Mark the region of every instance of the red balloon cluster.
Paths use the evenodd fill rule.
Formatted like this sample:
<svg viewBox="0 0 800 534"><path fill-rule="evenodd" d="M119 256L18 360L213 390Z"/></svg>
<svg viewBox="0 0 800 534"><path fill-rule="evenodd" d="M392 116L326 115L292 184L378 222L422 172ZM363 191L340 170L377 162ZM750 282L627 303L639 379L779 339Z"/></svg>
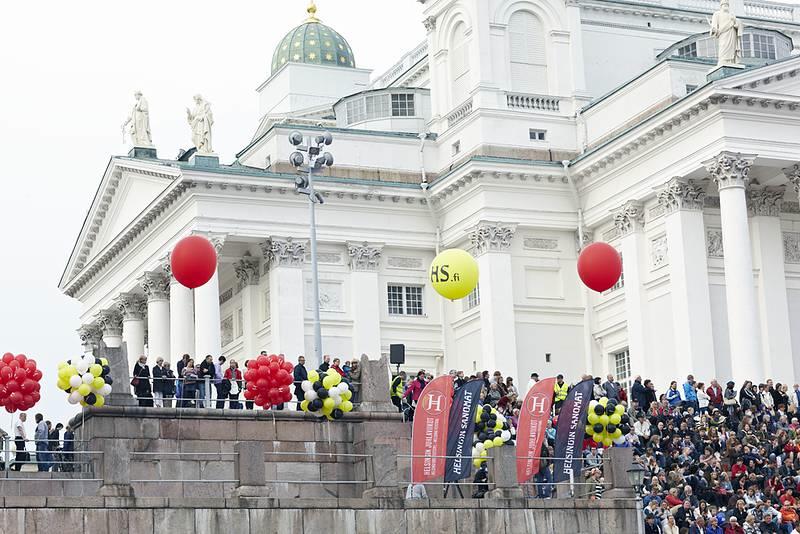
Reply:
<svg viewBox="0 0 800 534"><path fill-rule="evenodd" d="M268 356L262 355L256 359L248 361L247 369L244 375L247 387L244 393L245 399L254 401L256 405L263 407L277 405L291 400L292 396L290 388L293 382L293 364L284 360L283 356L273 355Z"/></svg>
<svg viewBox="0 0 800 534"><path fill-rule="evenodd" d="M187 288L194 289L204 285L211 279L217 269L217 255L214 247L209 240L201 236L190 236L180 240L170 254L170 260L172 273L176 280Z"/></svg>
<svg viewBox="0 0 800 534"><path fill-rule="evenodd" d="M35 360L29 359L23 354L15 355L6 352L0 361L0 406L4 406L7 412L24 411L31 409L40 399L40 381L43 373L38 369Z"/></svg>
<svg viewBox="0 0 800 534"><path fill-rule="evenodd" d="M603 292L613 287L620 278L622 271L622 260L619 253L615 248L605 243L597 242L589 245L582 250L578 258L577 267L579 276L585 285L594 291Z"/></svg>

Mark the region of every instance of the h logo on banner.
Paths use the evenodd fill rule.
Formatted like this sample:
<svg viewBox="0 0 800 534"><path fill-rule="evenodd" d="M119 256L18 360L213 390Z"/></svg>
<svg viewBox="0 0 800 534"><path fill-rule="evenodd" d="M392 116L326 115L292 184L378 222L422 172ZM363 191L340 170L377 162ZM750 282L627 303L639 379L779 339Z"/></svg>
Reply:
<svg viewBox="0 0 800 534"><path fill-rule="evenodd" d="M442 405L444 401L444 397L440 392L433 391L426 397L426 401L425 410L431 414L436 415L442 412Z"/></svg>

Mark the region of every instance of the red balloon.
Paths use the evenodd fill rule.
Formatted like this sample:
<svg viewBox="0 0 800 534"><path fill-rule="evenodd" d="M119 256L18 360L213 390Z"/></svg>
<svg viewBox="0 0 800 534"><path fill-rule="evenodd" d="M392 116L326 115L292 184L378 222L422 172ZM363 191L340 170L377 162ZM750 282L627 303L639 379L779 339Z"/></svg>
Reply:
<svg viewBox="0 0 800 534"><path fill-rule="evenodd" d="M217 266L217 255L214 247L209 240L201 236L189 236L179 241L171 253L170 258L171 267L173 275L177 281L186 287L192 289L199 287L207 283L215 273Z"/></svg>
<svg viewBox="0 0 800 534"><path fill-rule="evenodd" d="M254 400L252 399L256 396L255 395L252 390L248 389L246 389L244 393L244 395L245 399L250 400Z"/></svg>
<svg viewBox="0 0 800 534"><path fill-rule="evenodd" d="M294 366L291 362L285 361L282 365L282 369L283 369L288 373L292 373Z"/></svg>
<svg viewBox="0 0 800 534"><path fill-rule="evenodd" d="M20 354L15 357L15 359L19 364L22 367L24 367L27 361L27 357L24 354Z"/></svg>
<svg viewBox="0 0 800 534"><path fill-rule="evenodd" d="M6 411L10 413L14 413L16 411L16 407L10 404L10 400L5 406Z"/></svg>
<svg viewBox="0 0 800 534"><path fill-rule="evenodd" d="M256 388L260 391L266 391L269 387L269 383L268 379L262 378L260 378L256 383Z"/></svg>
<svg viewBox="0 0 800 534"><path fill-rule="evenodd" d="M247 369L249 370L245 371L244 376L245 381L249 382L254 380L257 379L257 375L255 371L251 369Z"/></svg>
<svg viewBox="0 0 800 534"><path fill-rule="evenodd" d="M276 362L273 362L269 364L269 373L273 375L276 375L281 368L280 363Z"/></svg>
<svg viewBox="0 0 800 534"><path fill-rule="evenodd" d="M596 292L603 292L613 287L620 278L622 271L622 260L616 249L606 243L599 242L590 244L582 250L578 259L577 268L579 276L585 285Z"/></svg>
<svg viewBox="0 0 800 534"><path fill-rule="evenodd" d="M28 374L29 377L31 377L33 373L37 370L37 365L35 361L31 359L29 359L25 364L25 369Z"/></svg>
<svg viewBox="0 0 800 534"><path fill-rule="evenodd" d="M260 366L256 369L256 373L259 378L268 378L270 374L269 371L269 367L267 366Z"/></svg>
<svg viewBox="0 0 800 534"><path fill-rule="evenodd" d="M280 369L276 374L275 377L279 385L291 383L291 378L288 372L284 369Z"/></svg>
<svg viewBox="0 0 800 534"><path fill-rule="evenodd" d="M27 373L25 369L21 367L18 368L14 370L14 378L18 383L22 384L27 378Z"/></svg>
<svg viewBox="0 0 800 534"><path fill-rule="evenodd" d="M0 367L0 381L4 383L13 378L14 371L11 367L6 365L7 366Z"/></svg>
<svg viewBox="0 0 800 534"><path fill-rule="evenodd" d="M36 384L37 383L30 379L26 379L21 385L21 391L25 394L29 394L33 392Z"/></svg>
<svg viewBox="0 0 800 534"><path fill-rule="evenodd" d="M37 369L30 378L38 383L41 379L43 376L42 371Z"/></svg>
<svg viewBox="0 0 800 534"><path fill-rule="evenodd" d="M10 402L14 405L17 405L23 402L24 398L22 393L18 391L14 391L16 392L11 393L8 398Z"/></svg>
<svg viewBox="0 0 800 534"><path fill-rule="evenodd" d="M6 364L10 363L14 358L14 355L11 353L5 353L2 357L2 362Z"/></svg>
<svg viewBox="0 0 800 534"><path fill-rule="evenodd" d="M248 360L246 365L247 367L247 369L255 369L258 365L256 360Z"/></svg>
<svg viewBox="0 0 800 534"><path fill-rule="evenodd" d="M22 404L24 405L33 406L34 402L32 394L27 394L23 395L23 400Z"/></svg>
<svg viewBox="0 0 800 534"><path fill-rule="evenodd" d="M267 366L270 364L270 360L268 356L262 355L260 355L257 359L257 366L259 367L263 366Z"/></svg>
<svg viewBox="0 0 800 534"><path fill-rule="evenodd" d="M20 367L20 365L18 361L14 359L15 360L12 360L7 364L9 368L13 369L12 370L16 369Z"/></svg>
<svg viewBox="0 0 800 534"><path fill-rule="evenodd" d="M38 402L41 398L40 393L39 393L35 391L31 395L34 404Z"/></svg>
<svg viewBox="0 0 800 534"><path fill-rule="evenodd" d="M8 394L11 394L15 392L19 392L20 390L20 386L17 382L13 380L9 380L6 384L6 390Z"/></svg>

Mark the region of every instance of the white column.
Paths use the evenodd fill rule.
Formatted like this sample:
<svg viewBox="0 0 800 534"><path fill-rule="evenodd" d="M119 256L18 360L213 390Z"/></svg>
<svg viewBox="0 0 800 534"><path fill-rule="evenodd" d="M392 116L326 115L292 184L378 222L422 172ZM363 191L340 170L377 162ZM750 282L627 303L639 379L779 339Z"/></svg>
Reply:
<svg viewBox="0 0 800 534"><path fill-rule="evenodd" d="M658 193L658 201L665 210L665 224L669 262L673 326L675 339L675 368L671 376L682 377L692 373L700 381L707 383L716 376L715 353L714 349L703 209L706 194L703 187L677 177L670 180Z"/></svg>
<svg viewBox="0 0 800 534"><path fill-rule="evenodd" d="M93 323L88 325L82 325L77 331L83 347L84 353L89 355L93 354L93 350L97 347L102 337L101 329L97 323Z"/></svg>
<svg viewBox="0 0 800 534"><path fill-rule="evenodd" d="M246 358L254 358L257 354L256 326L260 323L259 294L258 285L260 280L259 263L258 259L247 253L240 261L234 264L235 273L241 286L242 312L242 318L243 350Z"/></svg>
<svg viewBox="0 0 800 534"><path fill-rule="evenodd" d="M723 243L728 325L730 344L731 367L734 371L734 380L740 384L747 378L756 382L765 380L761 348L759 322L756 293L754 283L752 254L748 223L748 215L745 196L745 187L748 181L749 170L756 156L722 152L717 156L703 163L719 188Z"/></svg>
<svg viewBox="0 0 800 534"><path fill-rule="evenodd" d="M141 295L133 293L123 293L116 300L117 309L122 315L123 320L122 325L122 340L126 345L129 357L129 361L134 362L136 358L144 354L144 340L145 336L144 313L146 306L144 298Z"/></svg>
<svg viewBox="0 0 800 534"><path fill-rule="evenodd" d="M751 220L754 250L754 265L758 272L757 284L758 288L757 294L760 308L760 313L765 377L776 379L781 376L781 382L791 384L796 381L792 354L791 333L784 263L783 236L780 223L780 206L784 196L784 188L774 189L763 188L749 190L750 209L753 215Z"/></svg>
<svg viewBox="0 0 800 534"><path fill-rule="evenodd" d="M512 261L510 249L516 226L481 221L470 235L479 267L481 339L483 361L481 368L493 373L496 369L520 382L525 378L519 376L518 355L517 351L512 274Z"/></svg>
<svg viewBox="0 0 800 534"><path fill-rule="evenodd" d="M102 340L108 348L119 348L122 343L122 315L115 309L101 311L97 318L97 322L102 333ZM129 353L129 361L131 357Z"/></svg>
<svg viewBox="0 0 800 534"><path fill-rule="evenodd" d="M147 298L148 356L152 365L159 358L170 359L170 311L169 301L170 277L162 272L147 272L140 278L139 282Z"/></svg>
<svg viewBox="0 0 800 534"><path fill-rule="evenodd" d="M168 256L162 263L162 268L169 278L170 282L169 289L169 354L165 357L166 361L171 362L180 360L184 354L193 355L195 351L194 328L194 307L192 290L182 285L172 276L170 260Z"/></svg>
<svg viewBox="0 0 800 534"><path fill-rule="evenodd" d="M643 285L647 271L645 238L644 233L644 217L642 204L635 201L629 201L616 211L614 215L614 222L618 233L621 237L620 246L623 262L625 303L625 310L628 338L628 348L630 356L632 375L645 375L647 371L647 355L645 339L646 298ZM604 361L608 361L608 354L603 354Z"/></svg>
<svg viewBox="0 0 800 534"><path fill-rule="evenodd" d="M372 245L366 243L348 243L348 252L350 259L351 272L350 277L350 306L353 323L353 357L360 358L361 354L366 354L372 359L380 358L381 352L380 309L380 297L378 275L382 250L382 245Z"/></svg>
<svg viewBox="0 0 800 534"><path fill-rule="evenodd" d="M270 317L272 341L270 351L277 353L283 353L293 360L299 355L305 355L304 290L303 267L308 241L273 237L261 246L270 265L269 277L270 291ZM308 369L315 368L322 362L309 361Z"/></svg>

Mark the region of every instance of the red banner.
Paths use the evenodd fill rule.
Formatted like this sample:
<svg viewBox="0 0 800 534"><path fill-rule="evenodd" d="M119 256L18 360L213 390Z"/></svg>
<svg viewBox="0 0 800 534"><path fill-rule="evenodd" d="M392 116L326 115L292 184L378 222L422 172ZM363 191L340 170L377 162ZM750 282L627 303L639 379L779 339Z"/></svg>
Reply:
<svg viewBox="0 0 800 534"><path fill-rule="evenodd" d="M536 383L528 392L523 403L520 413L517 431L517 479L520 484L527 482L539 471L539 459L533 457L539 457L552 404L554 392L555 378L547 378Z"/></svg>
<svg viewBox="0 0 800 534"><path fill-rule="evenodd" d="M412 483L420 483L444 475L447 436L449 417L453 394L453 380L451 376L445 375L432 380L423 390L419 398L414 414L412 433Z"/></svg>

